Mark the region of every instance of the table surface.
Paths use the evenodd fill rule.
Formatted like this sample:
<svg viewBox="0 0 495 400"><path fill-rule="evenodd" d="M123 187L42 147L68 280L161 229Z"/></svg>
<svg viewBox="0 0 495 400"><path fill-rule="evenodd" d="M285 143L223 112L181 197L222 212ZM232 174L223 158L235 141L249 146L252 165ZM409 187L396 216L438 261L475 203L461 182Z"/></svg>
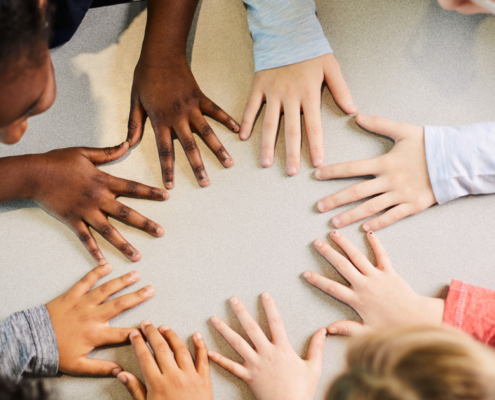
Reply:
<svg viewBox="0 0 495 400"><path fill-rule="evenodd" d="M153 299L111 321L114 326L136 326L146 317L156 324L170 324L191 347L191 336L197 329L204 333L208 346L232 357L239 357L210 325L207 319L216 313L241 330L227 303L230 296L238 295L263 326L267 328L259 297L264 290L272 294L285 321L290 340L296 351L305 356L310 337L317 329L342 318L359 318L350 308L308 285L301 276L306 268L340 280L337 273L312 249L312 240L325 237L331 230L330 217L350 206L321 215L315 208L317 200L364 179L346 179L324 182L315 180L305 139L300 174L289 178L285 173L284 134L279 135L274 166L264 170L259 163L262 113L250 140L245 142L212 120L212 126L236 162L232 169L224 169L203 144L198 142L212 185L204 190L197 185L182 149L176 144L176 185L166 203L129 199L121 201L165 226L165 235L158 240L116 221L117 228L144 256L134 265L97 235L98 243L115 269L109 279L136 269L142 277L138 287L153 283L157 292ZM317 1L318 15L360 111L418 125L453 125L494 120L495 100L495 19L484 16L464 16L441 10L434 0L401 1L375 0L346 1L322 0ZM0 147L0 157L74 146L113 146L125 139L133 70L138 58L146 20L145 2L90 10L72 42L52 52L58 85L58 97L52 110L31 120L29 130L19 145ZM454 278L487 287L495 287L493 239L495 235L495 209L492 196L467 197L426 211L378 232L397 270L421 295L437 295ZM1 280L0 319L4 319L13 312L42 304L64 292L95 265L71 230L29 201L0 205ZM202 90L240 122L252 86L254 65L245 7L241 0L203 0L189 47L193 72ZM322 109L326 164L372 157L388 152L393 142L360 129L351 116L343 114L325 88ZM100 168L108 173L161 187L161 178L154 135L148 123L142 142L121 160ZM130 398L118 380L61 376L49 380L64 399L113 399ZM324 370L316 399L323 399L331 380L342 366L347 339L334 337L327 339L324 360ZM245 384L215 365L211 365L215 399L253 399ZM139 368L130 346L97 350L93 356L114 360L135 374ZM370 251L358 222L341 230L369 255Z"/></svg>

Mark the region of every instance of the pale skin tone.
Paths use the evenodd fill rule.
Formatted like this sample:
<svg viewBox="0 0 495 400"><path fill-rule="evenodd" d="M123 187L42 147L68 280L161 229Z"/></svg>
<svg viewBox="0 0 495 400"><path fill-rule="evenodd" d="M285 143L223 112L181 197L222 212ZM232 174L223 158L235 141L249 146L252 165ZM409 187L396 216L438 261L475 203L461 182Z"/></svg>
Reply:
<svg viewBox="0 0 495 400"><path fill-rule="evenodd" d="M481 6L470 0L439 0L439 4L444 8L448 10L454 10L464 14L487 13L487 10Z"/></svg>
<svg viewBox="0 0 495 400"><path fill-rule="evenodd" d="M86 357L90 352L98 347L126 343L130 333L137 330L130 328L115 328L109 326L109 321L122 313L144 302L154 295L154 290L153 286L147 286L133 293L127 294L111 300L109 298L125 288L137 283L140 278L139 274L135 271L103 284L92 290L97 281L110 273L113 267L109 264L95 268L69 290L46 305L56 336L59 353L59 371L74 375L117 376L123 369L114 362Z"/></svg>
<svg viewBox="0 0 495 400"><path fill-rule="evenodd" d="M390 225L403 218L421 212L436 203L428 172L424 141L424 129L418 126L390 121L379 117L374 117L358 114L356 118L357 123L365 129L393 139L395 144L392 150L388 153L372 159L340 163L319 168L315 173L315 177L319 180L375 175L375 179L356 184L322 199L317 203L317 207L320 212L326 212L347 204L373 196L376 196L355 207L332 218L332 223L336 228L340 228L386 210L383 214L365 222L362 227L366 231L375 231Z"/></svg>
<svg viewBox="0 0 495 400"><path fill-rule="evenodd" d="M351 335L359 334L370 330L384 328L388 329L401 326L427 324L434 325L442 325L445 300L420 296L395 272L385 250L373 231L366 235L376 257L377 265L375 266L344 236L339 231L332 231L331 238L347 255L349 259L341 255L328 244L318 239L314 243L315 249L351 284L347 286L310 271L305 271L303 275L306 280L326 293L347 304L355 310L361 317L363 321L340 321L330 324L327 329L330 334Z"/></svg>
<svg viewBox="0 0 495 400"><path fill-rule="evenodd" d="M193 336L196 359L193 359L186 345L174 331L167 326L163 325L158 329L152 325L150 321L146 320L141 323L141 327L144 337L137 331L133 331L129 336L145 382L144 384L130 372L121 372L117 377L128 390L134 400L213 400L208 361L207 349L202 335L197 331ZM146 342L146 340L153 351L153 355Z"/></svg>
<svg viewBox="0 0 495 400"><path fill-rule="evenodd" d="M318 330L314 335L311 341L306 359L301 359L291 347L280 315L271 296L266 292L261 295L262 302L269 325L271 334L271 340L269 340L238 298L232 296L230 303L233 310L253 344L254 348L217 316L211 317L211 323L215 328L239 354L245 361L241 364L233 361L214 351L208 351L209 358L245 382L258 400L289 400L312 399L316 391L322 370L322 359L326 334L325 328Z"/></svg>
<svg viewBox="0 0 495 400"><path fill-rule="evenodd" d="M269 167L273 164L275 146L281 113L285 115L286 161L286 171L289 176L295 175L299 172L301 153L301 114L303 112L309 145L312 163L316 167L323 165L324 159L323 134L321 119L321 92L322 84L326 83L338 105L346 112L351 114L357 112L357 108L353 101L349 90L341 73L340 67L333 54L328 54L310 60L282 67L260 71L256 73L251 95L247 103L239 134L241 140L247 140L250 136L258 113L264 102L266 107L262 130L261 156L260 161L263 167Z"/></svg>

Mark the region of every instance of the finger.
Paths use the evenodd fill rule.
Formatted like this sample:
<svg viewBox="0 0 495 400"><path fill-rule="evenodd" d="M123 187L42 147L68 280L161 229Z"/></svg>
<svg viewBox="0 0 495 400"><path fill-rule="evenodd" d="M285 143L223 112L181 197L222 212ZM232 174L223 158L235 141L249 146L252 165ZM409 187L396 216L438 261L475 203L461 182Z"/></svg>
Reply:
<svg viewBox="0 0 495 400"><path fill-rule="evenodd" d="M98 165L106 163L117 160L121 157L128 151L129 147L129 142L124 142L119 145L114 147L100 148L81 148L82 154L90 160L94 165Z"/></svg>
<svg viewBox="0 0 495 400"><path fill-rule="evenodd" d="M378 194L382 193L389 189L389 187L385 179L376 178L353 185L332 195L326 197L317 202L317 207L318 211L325 212L341 206L347 204Z"/></svg>
<svg viewBox="0 0 495 400"><path fill-rule="evenodd" d="M339 321L331 324L327 329L329 334L337 334L345 336L355 336L364 333L368 332L370 330L362 322L350 321Z"/></svg>
<svg viewBox="0 0 495 400"><path fill-rule="evenodd" d="M91 255L94 260L100 265L105 265L107 262L101 251L98 246L94 237L86 224L82 221L76 225L71 227L85 247Z"/></svg>
<svg viewBox="0 0 495 400"><path fill-rule="evenodd" d="M274 157L274 151L279 124L280 119L281 105L278 99L268 99L262 128L261 151L261 165L266 168L272 165Z"/></svg>
<svg viewBox="0 0 495 400"><path fill-rule="evenodd" d="M253 88L253 90L248 101L244 112L243 119L241 125L239 136L241 140L247 140L250 136L252 132L255 121L259 111L262 105L263 99L263 93Z"/></svg>
<svg viewBox="0 0 495 400"><path fill-rule="evenodd" d="M337 104L346 112L350 114L353 114L357 112L357 107L353 100L350 92L341 72L340 66L332 53L329 58L324 67L325 80Z"/></svg>
<svg viewBox="0 0 495 400"><path fill-rule="evenodd" d="M326 328L321 328L314 334L311 340L307 354L306 361L312 366L314 370L321 371L322 367L323 356L326 336L327 332Z"/></svg>
<svg viewBox="0 0 495 400"><path fill-rule="evenodd" d="M130 111L128 123L128 131L127 140L131 147L135 145L143 135L145 123L147 117L146 113L139 100L132 94Z"/></svg>
<svg viewBox="0 0 495 400"><path fill-rule="evenodd" d="M356 119L357 123L364 128L372 132L389 137L395 141L400 140L411 134L420 134L423 132L423 128L418 126L391 121L380 117L372 116L368 116L364 114L357 114Z"/></svg>
<svg viewBox="0 0 495 400"><path fill-rule="evenodd" d="M205 96L202 97L200 104L200 108L203 113L213 118L224 125L226 127L236 133L239 132L240 128L239 124L230 116L217 105Z"/></svg>
<svg viewBox="0 0 495 400"><path fill-rule="evenodd" d="M288 340L283 322L273 299L267 292L266 292L261 295L262 302L268 322L272 338L272 343L275 344L286 342L288 342Z"/></svg>
<svg viewBox="0 0 495 400"><path fill-rule="evenodd" d="M95 346L96 347L115 345L127 343L129 342L129 335L138 329L132 328L119 328L107 327L102 330L100 330L96 339Z"/></svg>
<svg viewBox="0 0 495 400"><path fill-rule="evenodd" d="M101 266L97 267L88 273L80 280L74 285L73 284L72 288L68 291L78 296L82 296L88 293L98 280L107 275L112 271L112 265L108 264Z"/></svg>
<svg viewBox="0 0 495 400"><path fill-rule="evenodd" d="M375 267L371 263L358 248L351 243L347 238L338 231L333 230L330 235L332 239L347 255L356 268L357 268L365 275L370 275L376 272Z"/></svg>
<svg viewBox="0 0 495 400"><path fill-rule="evenodd" d="M236 297L231 297L229 300L231 306L246 333L253 343L255 347L259 350L265 348L269 345L269 341L265 334L256 322L249 313L241 301Z"/></svg>
<svg viewBox="0 0 495 400"><path fill-rule="evenodd" d="M324 159L324 150L323 135L321 117L321 105L320 92L314 98L318 100L303 102L303 108L306 131L312 163L314 167L319 167L323 165Z"/></svg>
<svg viewBox="0 0 495 400"><path fill-rule="evenodd" d="M368 240L374 252L377 263L377 267L381 269L386 269L393 270L390 260L386 251L382 245L380 241L374 232L370 231L367 235Z"/></svg>
<svg viewBox="0 0 495 400"><path fill-rule="evenodd" d="M174 354L178 367L182 370L186 371L191 370L195 368L193 361L192 356L188 348L179 336L171 329L167 326L160 326L160 332L167 341L170 347Z"/></svg>
<svg viewBox="0 0 495 400"><path fill-rule="evenodd" d="M343 178L363 176L374 175L379 175L382 171L380 164L380 157L363 160L340 163L338 164L325 166L320 168L315 171L315 177L319 180L326 180L338 178Z"/></svg>
<svg viewBox="0 0 495 400"><path fill-rule="evenodd" d="M170 189L174 188L174 147L172 138L172 134L169 127L163 126L161 125L157 126L153 126L154 129L158 152L161 168L162 178L165 188Z"/></svg>
<svg viewBox="0 0 495 400"><path fill-rule="evenodd" d="M287 156L286 165L286 173L291 176L296 175L299 170L300 163L301 143L301 125L300 114L301 106L297 103L284 103L285 132L286 142L286 152Z"/></svg>
<svg viewBox="0 0 495 400"><path fill-rule="evenodd" d="M151 352L139 331L133 331L129 336L132 345L141 371L144 379L147 386L152 382L160 378L161 374L160 370Z"/></svg>
<svg viewBox="0 0 495 400"><path fill-rule="evenodd" d="M347 259L336 251L328 244L318 239L314 240L314 246L317 251L330 262L341 275L352 285L360 281L364 278L362 274L357 270L355 266L350 263Z"/></svg>
<svg viewBox="0 0 495 400"><path fill-rule="evenodd" d="M213 130L198 110L198 113L191 117L192 126L205 143L216 156L225 168L231 167L234 163L232 158L226 150L216 135Z"/></svg>
<svg viewBox="0 0 495 400"><path fill-rule="evenodd" d="M132 374L128 372L122 371L124 372L119 373L117 377L120 382L124 385L130 394L133 400L146 400L147 395L147 391L145 386L143 385L141 381Z"/></svg>
<svg viewBox="0 0 495 400"><path fill-rule="evenodd" d="M208 355L210 359L223 368L244 381L248 380L249 376L248 370L244 366L229 359L220 354L215 351L209 350Z"/></svg>
<svg viewBox="0 0 495 400"><path fill-rule="evenodd" d="M388 226L406 217L417 213L424 209L417 209L414 205L405 203L407 204L401 204L394 207L378 217L370 220L363 224L363 230L368 231L376 231L380 229Z"/></svg>
<svg viewBox="0 0 495 400"><path fill-rule="evenodd" d="M107 219L101 214L94 218L87 221L94 229L108 241L118 249L119 249L121 253L129 259L134 262L138 261L141 257L140 253L126 240L122 236L115 227L113 227Z"/></svg>
<svg viewBox="0 0 495 400"><path fill-rule="evenodd" d="M78 360L76 367L74 371L60 371L63 372L67 372L75 375L92 376L117 376L123 369L117 364L111 361L89 358L84 357Z"/></svg>
<svg viewBox="0 0 495 400"><path fill-rule="evenodd" d="M397 201L395 193L387 192L371 199L350 210L336 216L332 218L332 224L338 228L343 227L355 222L371 216L388 208L397 204Z"/></svg>
<svg viewBox="0 0 495 400"><path fill-rule="evenodd" d="M107 214L123 222L141 230L155 237L161 237L164 233L164 229L160 225L121 203L117 201L113 201L100 208Z"/></svg>
<svg viewBox="0 0 495 400"><path fill-rule="evenodd" d="M133 293L128 294L121 296L106 303L101 306L98 311L101 316L107 321L119 315L123 312L127 310L131 309L153 297L155 293L154 286L148 285L143 288Z"/></svg>
<svg viewBox="0 0 495 400"><path fill-rule="evenodd" d="M311 284L316 287L335 298L345 303L350 305L353 301L355 297L353 290L339 283L324 277L314 272L308 271L304 271L303 277Z"/></svg>
<svg viewBox="0 0 495 400"><path fill-rule="evenodd" d="M101 304L107 300L111 296L125 288L132 285L138 281L139 281L140 277L139 273L137 271L133 271L120 277L109 281L101 285L90 292L87 296L88 301L92 304L97 305Z"/></svg>
<svg viewBox="0 0 495 400"><path fill-rule="evenodd" d="M149 320L144 320L141 324L141 329L153 351L156 359L157 364L162 373L169 372L174 370L178 370L178 367L171 349L169 345L165 339L159 331L153 326Z"/></svg>
<svg viewBox="0 0 495 400"><path fill-rule="evenodd" d="M251 361L255 359L256 354L252 347L238 334L234 331L223 321L219 317L215 316L210 319L212 324L215 328L227 341L245 361Z"/></svg>
<svg viewBox="0 0 495 400"><path fill-rule="evenodd" d="M209 369L208 354L206 345L202 335L197 331L193 336L193 340L195 348L195 364L197 372L201 375L205 377L209 377Z"/></svg>
<svg viewBox="0 0 495 400"><path fill-rule="evenodd" d="M190 128L188 124L182 123L178 128L176 133L189 161L190 164L194 172L196 178L200 186L204 187L208 186L210 182L207 174L197 145Z"/></svg>
<svg viewBox="0 0 495 400"><path fill-rule="evenodd" d="M157 200L162 201L168 199L169 195L166 191L161 189L142 184L137 182L124 179L112 176L109 176L108 184L109 188L114 194L124 196L131 197L135 197L152 200Z"/></svg>

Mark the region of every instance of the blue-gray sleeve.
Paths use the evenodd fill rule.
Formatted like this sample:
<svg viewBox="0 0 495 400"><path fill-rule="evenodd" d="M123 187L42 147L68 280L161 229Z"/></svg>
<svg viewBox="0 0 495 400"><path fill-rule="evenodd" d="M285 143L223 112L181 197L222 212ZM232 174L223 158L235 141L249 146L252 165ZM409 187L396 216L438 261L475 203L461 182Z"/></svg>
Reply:
<svg viewBox="0 0 495 400"><path fill-rule="evenodd" d="M54 330L45 305L15 313L10 316L0 324L0 376L13 381L19 381L24 373L47 376L56 374L58 370L58 364L59 360L58 347Z"/></svg>
<svg viewBox="0 0 495 400"><path fill-rule="evenodd" d="M304 61L333 52L316 16L316 8L313 0L243 0L247 6L248 23L254 42L255 72L288 65Z"/></svg>
<svg viewBox="0 0 495 400"><path fill-rule="evenodd" d="M481 123L454 127L425 126L425 148L429 174L434 194L438 203L442 204L453 199L470 194L482 194L495 193L495 123Z"/></svg>

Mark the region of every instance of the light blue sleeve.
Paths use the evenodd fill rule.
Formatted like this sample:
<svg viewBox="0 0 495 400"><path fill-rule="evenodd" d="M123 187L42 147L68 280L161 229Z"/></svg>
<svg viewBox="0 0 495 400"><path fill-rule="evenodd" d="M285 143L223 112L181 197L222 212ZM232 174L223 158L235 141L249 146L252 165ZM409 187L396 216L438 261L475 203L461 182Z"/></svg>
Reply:
<svg viewBox="0 0 495 400"><path fill-rule="evenodd" d="M316 8L313 0L243 0L247 6L248 23L254 42L255 72L288 65L304 61L333 52L316 15Z"/></svg>
<svg viewBox="0 0 495 400"><path fill-rule="evenodd" d="M454 127L425 126L425 148L429 175L433 190L438 204L442 204L453 199L470 194L484 194L495 193L495 123L481 123Z"/></svg>

